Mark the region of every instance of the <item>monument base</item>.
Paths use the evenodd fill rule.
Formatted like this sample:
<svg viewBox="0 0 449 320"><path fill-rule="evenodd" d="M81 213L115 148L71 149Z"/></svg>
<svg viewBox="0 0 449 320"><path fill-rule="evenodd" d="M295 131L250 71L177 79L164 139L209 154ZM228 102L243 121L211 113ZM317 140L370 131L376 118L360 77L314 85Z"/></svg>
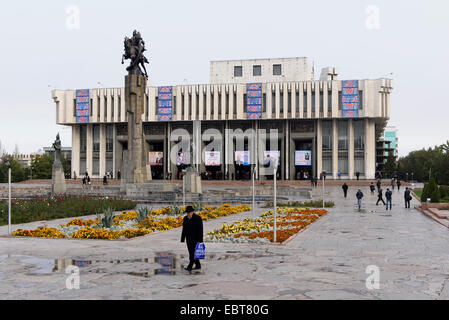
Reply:
<svg viewBox="0 0 449 320"><path fill-rule="evenodd" d="M66 194L67 188L66 189L66 184L64 172L62 164L58 163L53 164L52 173L52 196L54 196L58 194Z"/></svg>
<svg viewBox="0 0 449 320"><path fill-rule="evenodd" d="M197 171L193 168L187 168L186 174L184 180L185 178L185 188L187 193L191 193L202 194L202 187L201 178Z"/></svg>

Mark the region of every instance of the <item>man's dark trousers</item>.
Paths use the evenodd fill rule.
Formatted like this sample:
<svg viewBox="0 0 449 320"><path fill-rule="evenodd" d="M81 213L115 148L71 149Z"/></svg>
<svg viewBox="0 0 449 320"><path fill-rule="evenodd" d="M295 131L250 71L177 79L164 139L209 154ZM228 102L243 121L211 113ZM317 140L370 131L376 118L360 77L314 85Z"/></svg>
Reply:
<svg viewBox="0 0 449 320"><path fill-rule="evenodd" d="M197 268L201 267L200 260L197 259L197 260L194 259L194 255L196 247L196 246L198 242L194 240L187 239L187 246L189 253L189 258L190 262L188 266L188 268L192 268L194 264Z"/></svg>

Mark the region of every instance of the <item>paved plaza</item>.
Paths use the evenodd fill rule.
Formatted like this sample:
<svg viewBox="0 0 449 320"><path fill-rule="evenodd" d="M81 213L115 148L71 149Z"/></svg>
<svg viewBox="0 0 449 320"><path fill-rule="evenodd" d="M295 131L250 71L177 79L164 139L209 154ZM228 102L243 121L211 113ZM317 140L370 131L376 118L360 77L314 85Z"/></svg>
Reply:
<svg viewBox="0 0 449 320"><path fill-rule="evenodd" d="M449 237L447 228L435 222L413 208L419 204L414 198L411 209L404 209L403 190L393 192L393 210L387 212L384 205L375 206L377 197L370 194L368 186L363 187L364 196L362 213L357 211L355 187L350 187L347 200L343 198L341 187L334 186L326 188L326 198L334 201L336 205L329 213L283 245L264 245L220 243L206 243L207 257L200 272L190 274L182 269L188 261L186 244L180 242L180 229L175 229L125 241L34 239L0 237L0 299L173 299L177 300L234 299L449 299L449 252L446 247ZM70 260L85 261L84 265L80 267L80 289L67 290L65 268ZM221 224L252 216L252 212L247 212L204 222L205 232L218 228ZM368 289L365 282L370 275L366 270L367 266L378 266L380 273L379 289ZM153 258L167 256L175 262L175 269L169 274L160 273L161 265ZM70 219L65 219L46 223L53 227ZM39 222L15 227L36 227ZM7 234L7 225L0 228L0 234ZM256 214L267 210L258 206ZM314 193L319 194L320 187Z"/></svg>

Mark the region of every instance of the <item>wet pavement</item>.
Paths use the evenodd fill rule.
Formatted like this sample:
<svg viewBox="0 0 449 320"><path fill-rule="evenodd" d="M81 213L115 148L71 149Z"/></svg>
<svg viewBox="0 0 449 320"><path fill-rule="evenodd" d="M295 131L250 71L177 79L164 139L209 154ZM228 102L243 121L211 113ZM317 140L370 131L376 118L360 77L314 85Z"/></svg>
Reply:
<svg viewBox="0 0 449 320"><path fill-rule="evenodd" d="M449 233L447 228L426 217L416 210L403 208L403 190L393 192L393 210L386 210L383 205L375 206L377 198L371 195L365 186L363 190L365 194L361 213L357 209L354 187L350 187L347 200L343 198L340 187L326 187L326 200L334 200L337 204L329 213L283 245L268 245L217 243L206 243L207 258L202 262L202 269L191 273L183 270L188 261L186 245L180 242L180 228L126 241L0 238L0 299L173 299L177 300L230 299L449 299L449 252L446 247L449 240ZM252 216L251 211L205 222L205 232L218 228L221 224ZM70 274L65 272L73 265L79 269L79 289L67 289L66 282ZM371 274L366 272L369 265L379 269L379 289L368 288L366 284ZM257 215L267 209L257 208ZM318 197L320 188L313 192ZM411 206L419 204L414 199Z"/></svg>

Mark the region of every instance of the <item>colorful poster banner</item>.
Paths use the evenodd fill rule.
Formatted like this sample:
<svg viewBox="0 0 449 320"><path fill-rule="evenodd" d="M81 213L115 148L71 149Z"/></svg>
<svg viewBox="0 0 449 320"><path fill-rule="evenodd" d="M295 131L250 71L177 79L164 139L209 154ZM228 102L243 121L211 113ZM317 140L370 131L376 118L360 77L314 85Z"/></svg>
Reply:
<svg viewBox="0 0 449 320"><path fill-rule="evenodd" d="M149 152L149 164L152 166L163 166L163 152Z"/></svg>
<svg viewBox="0 0 449 320"><path fill-rule="evenodd" d="M169 86L166 86L162 87L158 87L158 121L170 121L172 120L173 110L173 87Z"/></svg>
<svg viewBox="0 0 449 320"><path fill-rule="evenodd" d="M89 101L90 103L89 91L88 89L85 89L81 90L76 90L76 104L75 108L76 114L76 123L83 124L89 123Z"/></svg>
<svg viewBox="0 0 449 320"><path fill-rule="evenodd" d="M247 86L247 93L246 91L247 99L247 109L246 111L247 119L251 120L256 119L261 119L263 111L262 98L262 83L248 83Z"/></svg>
<svg viewBox="0 0 449 320"><path fill-rule="evenodd" d="M301 150L299 151L295 151L295 166L311 166L312 164L312 151L309 151Z"/></svg>
<svg viewBox="0 0 449 320"><path fill-rule="evenodd" d="M355 118L359 117L359 99L358 80L351 80L347 81L342 81L342 118Z"/></svg>
<svg viewBox="0 0 449 320"><path fill-rule="evenodd" d="M274 165L276 159L277 159L278 167L280 164L280 151L264 151L264 167L269 167L272 165Z"/></svg>
<svg viewBox="0 0 449 320"><path fill-rule="evenodd" d="M207 151L205 151L205 166L219 166L221 165L220 156L220 152L218 151L211 152Z"/></svg>
<svg viewBox="0 0 449 320"><path fill-rule="evenodd" d="M250 152L248 151L236 151L235 154L235 159L236 165L250 165Z"/></svg>

